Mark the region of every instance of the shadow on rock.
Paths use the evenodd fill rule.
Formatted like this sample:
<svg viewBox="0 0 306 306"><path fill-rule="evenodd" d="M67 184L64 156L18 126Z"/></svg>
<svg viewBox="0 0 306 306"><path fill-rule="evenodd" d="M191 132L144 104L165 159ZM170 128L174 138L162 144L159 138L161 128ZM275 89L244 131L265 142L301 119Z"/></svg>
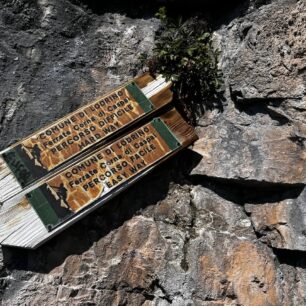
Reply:
<svg viewBox="0 0 306 306"><path fill-rule="evenodd" d="M124 14L132 18L152 18L161 6L165 6L170 14L177 16L182 16L187 18L196 15L200 15L210 20L212 24L216 25L225 20L228 21L244 13L248 8L250 4L250 0L235 0L224 3L224 1L206 0L202 1L192 0L188 4L184 1L158 0L160 1L152 0L148 1L136 0L128 1L116 0L108 2L104 2L92 0L69 0L74 4L83 6L98 15L106 13L117 13Z"/></svg>
<svg viewBox="0 0 306 306"><path fill-rule="evenodd" d="M275 203L287 199L297 199L306 186L303 184L289 184L265 182L261 182L253 180L215 178L202 175L190 175L189 180L195 185L201 185L211 190L223 198L239 205L243 205L247 203L258 204Z"/></svg>
<svg viewBox="0 0 306 306"><path fill-rule="evenodd" d="M305 251L290 250L280 249L273 249L273 251L277 258L280 264L286 264L291 266L298 267L304 269L306 269L306 264Z"/></svg>
<svg viewBox="0 0 306 306"><path fill-rule="evenodd" d="M24 270L42 273L48 273L53 269L63 263L68 256L83 253L87 250L96 242L121 226L124 222L141 213L143 209L164 199L168 195L169 186L172 182L181 184L185 182L185 178L186 174L195 162L199 162L201 157L196 153L190 150L184 150L158 168L125 191L80 221L68 228L45 244L35 250L31 250L3 247L3 263L8 270Z"/></svg>

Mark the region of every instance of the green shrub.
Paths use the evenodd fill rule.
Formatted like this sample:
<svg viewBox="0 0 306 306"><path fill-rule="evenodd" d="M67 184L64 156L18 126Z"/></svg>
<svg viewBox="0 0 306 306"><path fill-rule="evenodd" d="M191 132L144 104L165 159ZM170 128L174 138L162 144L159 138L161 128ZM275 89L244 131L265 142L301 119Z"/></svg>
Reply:
<svg viewBox="0 0 306 306"><path fill-rule="evenodd" d="M219 93L222 83L221 74L217 66L217 60L219 53L213 49L211 41L211 34L208 30L206 22L198 18L194 18L183 21L182 18L175 19L167 17L165 8L161 8L156 15L161 21L162 24L161 31L157 38L152 58L145 60L152 74L161 74L173 82L173 89L178 106L185 114L191 123L195 124L198 117L202 115L207 110L218 106L220 102Z"/></svg>

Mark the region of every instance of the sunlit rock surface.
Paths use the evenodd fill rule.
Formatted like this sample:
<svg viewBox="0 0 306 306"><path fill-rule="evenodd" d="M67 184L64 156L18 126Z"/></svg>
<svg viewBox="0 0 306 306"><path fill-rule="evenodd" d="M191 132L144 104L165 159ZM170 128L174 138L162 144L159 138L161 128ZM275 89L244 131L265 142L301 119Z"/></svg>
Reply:
<svg viewBox="0 0 306 306"><path fill-rule="evenodd" d="M211 22L214 29L214 45L220 49L220 66L225 80L223 110L208 111L200 120L196 129L200 138L191 149L184 151L125 192L35 251L3 248L0 258L1 275L0 294L3 305L154 305L253 306L306 305L306 249L305 184L306 180L305 121L306 104L305 91L306 82L305 57L306 10L304 1L257 1L234 1L224 12L217 14L218 5L210 6L205 15L218 16ZM0 143L2 149L47 123L65 114L128 79L142 72L139 54L151 54L159 24L152 11L138 10L119 1L112 6L93 5L93 1L43 0L24 1L5 0L1 5L0 12Z"/></svg>

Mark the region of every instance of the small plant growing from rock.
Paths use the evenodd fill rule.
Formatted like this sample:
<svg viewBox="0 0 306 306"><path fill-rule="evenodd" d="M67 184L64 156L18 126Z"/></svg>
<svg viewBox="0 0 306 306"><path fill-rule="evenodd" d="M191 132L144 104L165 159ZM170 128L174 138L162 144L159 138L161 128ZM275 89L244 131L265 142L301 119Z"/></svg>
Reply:
<svg viewBox="0 0 306 306"><path fill-rule="evenodd" d="M158 35L155 47L151 58L142 58L147 64L151 73L155 74L157 73L162 75L173 82L173 89L178 106L183 112L191 123L195 124L199 116L203 114L205 110L213 108L219 105L220 101L218 96L222 83L221 74L217 66L217 60L219 53L212 47L211 38L211 34L208 30L207 23L198 18L189 19L185 21L181 18L175 19L167 17L165 8L160 8L156 15L162 22L161 31Z"/></svg>

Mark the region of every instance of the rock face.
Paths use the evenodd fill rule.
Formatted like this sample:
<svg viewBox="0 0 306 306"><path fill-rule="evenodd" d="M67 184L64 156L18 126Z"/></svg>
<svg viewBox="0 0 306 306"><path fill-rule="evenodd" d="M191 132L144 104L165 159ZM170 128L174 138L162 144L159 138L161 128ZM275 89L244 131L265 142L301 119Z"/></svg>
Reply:
<svg viewBox="0 0 306 306"><path fill-rule="evenodd" d="M152 49L155 33L158 27L157 19L140 19L134 20L123 15L106 13L100 16L90 14L80 7L75 5L68 1L31 1L19 0L17 1L6 1L1 10L0 30L1 28L0 64L2 75L2 81L0 86L2 107L0 115L1 121L1 147L4 148L10 144L36 130L38 126L42 126L73 110L83 103L102 94L134 76L140 70L139 55Z"/></svg>
<svg viewBox="0 0 306 306"><path fill-rule="evenodd" d="M217 31L215 37L216 43L223 52L220 64L226 78L228 100L233 103L227 109L227 115L216 116L214 124L200 129L202 138L195 144L194 149L204 156L203 161L194 169L192 173L230 179L238 179L289 184L305 183L306 175L306 154L305 150L306 124L305 116L306 108L305 94L306 90L306 69L305 37L306 27L304 20L306 15L305 2L277 1L272 4L264 7L232 22L229 26Z"/></svg>
<svg viewBox="0 0 306 306"><path fill-rule="evenodd" d="M304 190L297 199L288 199L275 203L261 204L263 205L246 204L245 209L249 214L255 230L260 236L260 240L276 248L285 249L306 251L306 239L305 222L304 220L305 212L306 194Z"/></svg>
<svg viewBox="0 0 306 306"><path fill-rule="evenodd" d="M305 214L306 194L306 127L305 116L306 108L305 31L306 6L304 1L241 1L228 8L228 14L215 26L214 43L221 51L220 64L224 77L224 110L207 112L199 121L197 130L200 137L191 150L184 151L125 192L35 251L3 248L0 258L0 294L3 305L139 305L268 306L289 305L298 306L306 304L306 219ZM138 54L151 52L159 22L151 16L133 18L102 8L93 12L83 4L89 1L50 0L19 1L6 0L0 8L0 70L1 133L0 142L2 148L124 81L142 71Z"/></svg>
<svg viewBox="0 0 306 306"><path fill-rule="evenodd" d="M238 180L251 180L261 182L267 182L287 184L293 184L306 183L306 154L304 144L304 136L296 136L301 134L295 131L297 127L288 125L287 127L263 124L260 126L251 124L246 126L237 124L236 118L236 114L230 114L226 120L220 118L217 124L200 129L199 134L201 139L195 143L194 150L203 156L203 160L192 170L192 174L206 175L214 177Z"/></svg>

